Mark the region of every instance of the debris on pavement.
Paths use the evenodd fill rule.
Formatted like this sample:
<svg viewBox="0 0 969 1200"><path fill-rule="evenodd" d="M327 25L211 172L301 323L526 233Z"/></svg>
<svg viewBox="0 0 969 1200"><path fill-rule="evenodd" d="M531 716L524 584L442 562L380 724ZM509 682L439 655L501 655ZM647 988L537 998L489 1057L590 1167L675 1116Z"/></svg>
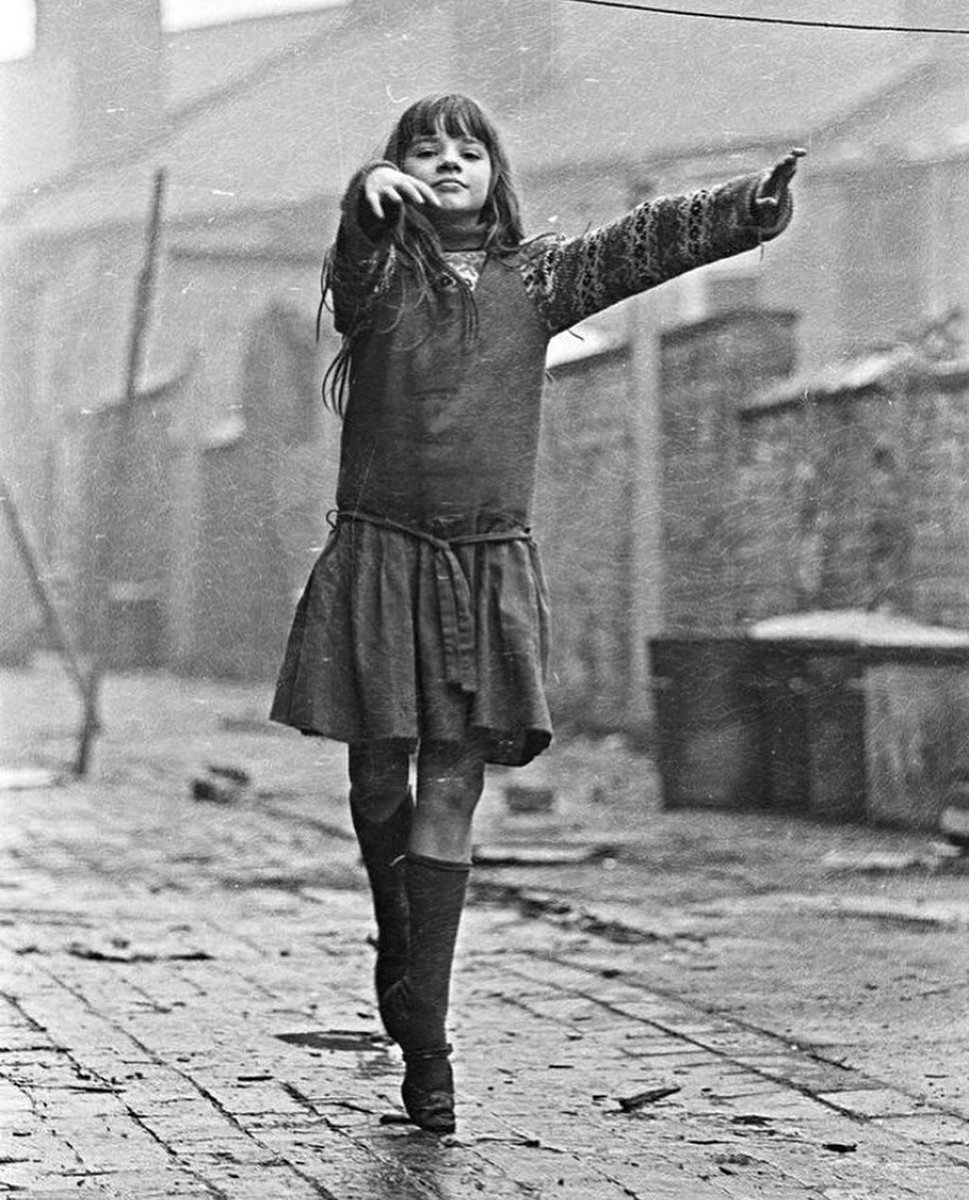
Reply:
<svg viewBox="0 0 969 1200"><path fill-rule="evenodd" d="M682 1090L681 1085L661 1085L629 1096L616 1098L622 1112L633 1112L650 1104L655 1103Z"/></svg>
<svg viewBox="0 0 969 1200"><path fill-rule="evenodd" d="M713 1161L723 1174L734 1174L733 1167L748 1167L757 1164L761 1161L749 1154L745 1153L732 1152L713 1156Z"/></svg>
<svg viewBox="0 0 969 1200"><path fill-rule="evenodd" d="M199 962L212 961L213 956L205 950L167 951L150 951L133 947L123 939L110 939L108 944L100 947L78 942L71 942L66 948L66 953L75 958L96 962L133 964L138 963L176 962Z"/></svg>
<svg viewBox="0 0 969 1200"><path fill-rule="evenodd" d="M208 774L204 777L197 777L192 780L192 795L194 800L222 804L231 804L238 801L251 784L251 776L244 770L236 767L211 764L206 767Z"/></svg>
<svg viewBox="0 0 969 1200"><path fill-rule="evenodd" d="M491 1144L515 1146L532 1149L539 1149L558 1154L574 1154L574 1148L568 1148L553 1144L534 1134L521 1131L513 1131L507 1134L480 1134L471 1139L471 1144L478 1145ZM458 1139L454 1139L456 1143L464 1145Z"/></svg>

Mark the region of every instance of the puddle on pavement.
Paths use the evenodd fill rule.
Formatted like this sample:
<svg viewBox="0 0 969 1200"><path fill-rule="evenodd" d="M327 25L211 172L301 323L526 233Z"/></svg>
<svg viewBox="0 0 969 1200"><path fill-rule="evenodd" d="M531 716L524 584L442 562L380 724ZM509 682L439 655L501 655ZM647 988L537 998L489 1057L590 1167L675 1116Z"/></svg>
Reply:
<svg viewBox="0 0 969 1200"><path fill-rule="evenodd" d="M291 1044L299 1045L314 1049L324 1049L338 1051L365 1052L386 1049L389 1043L384 1035L366 1030L311 1030L311 1031L276 1034L278 1039Z"/></svg>
<svg viewBox="0 0 969 1200"><path fill-rule="evenodd" d="M276 1034L278 1039L288 1043L305 1047L311 1050L324 1050L357 1054L356 1072L362 1077L375 1079L398 1071L389 1053L392 1043L384 1034L367 1030L353 1030L332 1029Z"/></svg>

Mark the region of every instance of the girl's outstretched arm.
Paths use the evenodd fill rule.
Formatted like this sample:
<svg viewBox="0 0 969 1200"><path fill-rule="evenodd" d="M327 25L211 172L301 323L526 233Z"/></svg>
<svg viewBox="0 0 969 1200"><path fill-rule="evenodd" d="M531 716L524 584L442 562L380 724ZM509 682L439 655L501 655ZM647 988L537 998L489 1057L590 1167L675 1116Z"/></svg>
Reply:
<svg viewBox="0 0 969 1200"><path fill-rule="evenodd" d="M366 165L353 176L342 199L340 223L335 241L328 251L324 261L321 282L324 301L332 308L337 332L351 333L364 323L375 300L386 285L392 258L388 251L388 236L399 218L403 204L427 202L421 190L426 186L400 171L392 163L378 161ZM437 203L437 197L432 194L431 203Z"/></svg>
<svg viewBox="0 0 969 1200"><path fill-rule="evenodd" d="M698 267L754 248L780 234L791 221L792 205L789 187L800 154L792 152L769 171L741 177L708 189L645 201L621 218L572 240L555 234L539 238L526 247L525 283L554 334L570 327L577 322L624 299Z"/></svg>

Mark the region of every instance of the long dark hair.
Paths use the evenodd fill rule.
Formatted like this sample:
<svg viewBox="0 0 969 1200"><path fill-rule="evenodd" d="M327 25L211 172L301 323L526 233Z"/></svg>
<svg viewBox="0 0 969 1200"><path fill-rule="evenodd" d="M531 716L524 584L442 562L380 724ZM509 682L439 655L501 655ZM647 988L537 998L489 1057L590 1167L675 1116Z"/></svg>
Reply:
<svg viewBox="0 0 969 1200"><path fill-rule="evenodd" d="M354 375L354 352L361 338L371 327L377 294L388 285L391 268L398 265L416 281L416 303L435 305L443 291L458 295L467 339L475 336L476 312L470 287L446 260L440 239L431 221L415 205L403 204L398 220L388 229L388 239L370 266L367 282L371 302L356 309L349 322L336 318L337 331L343 335L343 345L326 372L323 382L324 401L340 415L343 411L347 388ZM402 169L408 150L416 140L442 131L452 138L469 137L483 144L490 158L491 172L489 191L479 217L484 228L482 248L492 255L508 255L520 245L524 236L517 196L512 182L509 162L495 124L478 102L460 93L429 95L414 103L401 115L386 144L382 157ZM322 297L317 320L317 338L323 309L335 311L334 294L342 270L338 250L334 245L325 257L321 282Z"/></svg>

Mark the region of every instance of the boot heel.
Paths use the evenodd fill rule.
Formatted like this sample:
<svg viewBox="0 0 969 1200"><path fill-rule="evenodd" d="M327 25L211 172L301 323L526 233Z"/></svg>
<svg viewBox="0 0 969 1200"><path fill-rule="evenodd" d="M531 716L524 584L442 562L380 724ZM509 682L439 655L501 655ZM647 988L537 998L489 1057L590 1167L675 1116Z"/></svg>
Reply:
<svg viewBox="0 0 969 1200"><path fill-rule="evenodd" d="M401 1086L401 1096L409 1117L419 1128L438 1134L449 1134L455 1131L453 1071L448 1060L452 1047L446 1046L438 1049L405 1054L405 1077Z"/></svg>

